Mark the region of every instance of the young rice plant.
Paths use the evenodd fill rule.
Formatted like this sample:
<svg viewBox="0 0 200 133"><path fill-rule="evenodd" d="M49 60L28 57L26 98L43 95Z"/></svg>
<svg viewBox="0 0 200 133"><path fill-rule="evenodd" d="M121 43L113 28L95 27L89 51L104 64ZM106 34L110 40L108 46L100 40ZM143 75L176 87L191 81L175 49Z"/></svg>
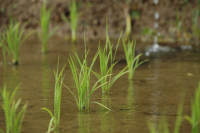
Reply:
<svg viewBox="0 0 200 133"><path fill-rule="evenodd" d="M21 109L22 110L19 110L20 102L21 104L21 99L20 99L16 101L14 98L16 93L19 88L20 85L17 86L11 94L6 90L6 85L4 85L4 87L1 93L3 101L2 107L4 111L5 115L6 127L6 131L5 133L20 133L21 132L21 128L23 120L27 107L28 103L25 103ZM2 130L0 130L0 132L4 133Z"/></svg>
<svg viewBox="0 0 200 133"><path fill-rule="evenodd" d="M64 66L60 72L60 74L58 71L59 66L59 62L58 60L57 69L55 72L54 70L55 79L55 83L54 98L54 116L53 114L50 110L46 108L42 108L42 109L47 111L50 114L51 118L49 125L48 132L49 132L55 129L56 128L58 128L60 124L60 114L61 100L61 96L62 86L64 78L63 73L65 66ZM51 128L51 125L53 125L53 128Z"/></svg>
<svg viewBox="0 0 200 133"><path fill-rule="evenodd" d="M73 1L71 2L69 7L70 13L70 22L69 19L63 14L61 14L62 19L66 22L67 22L71 29L71 35L72 43L74 44L76 41L76 32L78 25L78 15L79 17L78 9L78 5L75 0L71 0Z"/></svg>
<svg viewBox="0 0 200 133"><path fill-rule="evenodd" d="M75 99L77 104L80 111L83 111L84 109L89 110L90 106L90 97L94 91L101 87L102 86L108 83L106 82L98 86L98 83L105 79L105 78L110 75L106 75L98 80L92 87L90 91L90 77L92 70L92 68L97 58L99 51L99 49L97 52L94 57L90 66L88 66L87 59L88 54L89 50L87 52L86 49L85 47L85 56L82 62L81 61L77 54L75 53L77 59L80 66L80 72L75 65L75 64L71 56L70 57L69 62L70 66L73 76L77 90L78 94L77 98L74 93L65 85L72 94L73 95ZM95 102L96 103L105 108L109 110L111 110L107 108L107 107L99 103Z"/></svg>
<svg viewBox="0 0 200 133"><path fill-rule="evenodd" d="M1 36L0 34L0 47L2 48L2 52L4 60L4 65L8 64L7 63L6 57L6 53L8 53L8 50L6 46L2 44L4 44L4 39L5 37L4 32Z"/></svg>
<svg viewBox="0 0 200 133"><path fill-rule="evenodd" d="M192 126L192 133L199 133L199 129L200 115L200 81L199 84L197 91L196 89L194 100L191 101L191 117L187 116L184 117L189 121Z"/></svg>
<svg viewBox="0 0 200 133"><path fill-rule="evenodd" d="M116 61L115 63L115 58L116 54L119 44L121 36L122 35L120 35L115 51L114 55L112 49L113 49L113 45L112 45L108 36L108 29L106 32L106 44L104 48L105 49L101 49L99 45L100 52L99 50L100 69L100 74L96 73L95 74L98 79L104 79L99 81L102 85L102 93L109 93L109 91L111 87L117 79L121 77L124 74L128 72L129 71L125 71L127 67L126 67L113 77L112 76L113 73L112 72L114 67L117 63ZM104 77L107 76L107 77L106 78L102 78ZM110 68L109 66L110 64ZM106 75L110 75L108 76Z"/></svg>
<svg viewBox="0 0 200 133"><path fill-rule="evenodd" d="M3 45L2 45L4 57L6 52L7 51L9 55L11 54L13 59L12 63L14 64L12 65L18 65L19 63L19 49L24 40L31 34L27 34L22 40L23 31L24 33L23 26L20 30L20 22L18 22L14 20L11 18L10 17L9 27L8 27L3 35ZM7 44L7 45L5 44L6 42ZM5 57L4 58L5 60Z"/></svg>
<svg viewBox="0 0 200 133"><path fill-rule="evenodd" d="M133 42L133 41L130 42L129 40L128 43L125 43L124 39L123 41L122 39L123 43L123 46L126 58L128 68L129 72L128 78L131 79L132 79L136 69L143 63L147 61L148 60L143 61L139 63L139 59L141 55L142 57L142 54L140 54L136 56L135 57L135 53L136 41Z"/></svg>
<svg viewBox="0 0 200 133"><path fill-rule="evenodd" d="M41 13L40 11L41 17L40 19L41 33L38 33L38 35L42 43L42 53L44 53L48 51L48 39L54 34L57 29L58 28L54 28L50 33L49 31L49 27L51 16L51 12L50 8L48 11L46 8L46 2L43 2L43 7L41 9Z"/></svg>
<svg viewBox="0 0 200 133"><path fill-rule="evenodd" d="M193 37L196 37L199 41L200 39L200 24L199 26L200 22L199 24L200 9L200 0L196 0L198 4L197 5L196 7L193 7L189 1L190 0L184 0L184 2L188 4L190 8L191 12L191 18L192 16L191 21L192 26L191 24L191 26Z"/></svg>
<svg viewBox="0 0 200 133"><path fill-rule="evenodd" d="M124 4L124 8L123 6L124 10L124 12L126 19L126 27L124 40L127 41L129 39L131 32L131 17L129 13L129 11L130 5L128 4Z"/></svg>

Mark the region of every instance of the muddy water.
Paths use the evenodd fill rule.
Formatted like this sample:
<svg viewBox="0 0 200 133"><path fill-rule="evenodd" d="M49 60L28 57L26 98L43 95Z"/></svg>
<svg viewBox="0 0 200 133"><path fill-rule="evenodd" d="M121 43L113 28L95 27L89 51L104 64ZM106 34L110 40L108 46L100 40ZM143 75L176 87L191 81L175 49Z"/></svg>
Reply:
<svg viewBox="0 0 200 133"><path fill-rule="evenodd" d="M189 52L180 52L168 57L150 59L150 61L137 69L134 76L133 80L129 81L128 82L127 75L122 76L112 87L109 95L102 95L100 89L94 92L90 100L100 102L112 109L113 113L104 109L92 102L90 112L79 112L77 106L73 97L65 87L62 91L61 116L61 124L60 131L72 133L77 132L83 133L96 132L107 132L120 133L125 132L136 133L149 132L147 124L148 121L152 121L158 124L162 116L166 116L168 120L170 129L172 132L174 126L176 117L179 100L182 93L185 92L183 112L184 115L190 115L190 101L198 84L200 71L200 54ZM32 37L20 48L20 65L16 67L0 65L0 84L2 87L5 82L10 90L21 82L22 83L19 91L16 97L21 97L23 102L28 101L29 105L25 117L22 128L22 133L43 133L47 131L50 116L40 108L47 107L53 111L54 83L54 77L53 70L56 69L58 57L60 55L60 70L66 63L66 67L64 71L65 76L64 83L76 93L76 89L73 81L71 72L68 61L69 53L75 58L73 51L75 51L81 56L85 50L82 42L73 47L70 43L60 38L54 38L49 41L49 53L43 55L40 52L40 42L36 37ZM181 126L181 132L189 133L191 129L190 125L185 119ZM98 42L91 42L89 59L91 59L97 48ZM0 108L0 128L5 130L4 114L2 108ZM118 72L127 65L123 61L115 66L114 73ZM119 48L118 58L124 59L122 47ZM94 71L99 71L98 60L94 67ZM95 83L96 79L93 75L91 79L91 84ZM1 63L3 59L1 55L0 59ZM0 98L0 103L2 103L1 96Z"/></svg>

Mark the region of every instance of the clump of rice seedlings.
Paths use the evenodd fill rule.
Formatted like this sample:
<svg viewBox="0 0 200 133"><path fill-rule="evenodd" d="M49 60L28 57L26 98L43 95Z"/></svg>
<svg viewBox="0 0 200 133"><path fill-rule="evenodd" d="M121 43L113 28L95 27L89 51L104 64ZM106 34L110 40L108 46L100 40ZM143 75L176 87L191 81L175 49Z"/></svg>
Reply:
<svg viewBox="0 0 200 133"><path fill-rule="evenodd" d="M61 96L62 86L64 78L63 73L65 66L64 66L60 72L60 73L58 72L59 62L58 60L57 69L58 70L54 71L55 79L55 83L54 98L54 116L53 114L50 110L46 108L42 108L42 109L47 111L50 114L51 118L49 125L48 132L49 132L55 129L56 128L58 128L60 124L60 114L61 100ZM53 127L51 126L52 124L53 126Z"/></svg>
<svg viewBox="0 0 200 133"><path fill-rule="evenodd" d="M187 116L184 117L189 121L192 126L192 133L199 133L199 129L200 115L200 83L199 81L199 85L197 90L196 90L194 99L191 101L191 117Z"/></svg>
<svg viewBox="0 0 200 133"><path fill-rule="evenodd" d="M4 111L5 115L6 127L6 133L19 133L21 132L21 128L23 120L27 107L28 103L25 103L21 109L20 111L19 107L21 102L21 99L20 99L16 101L14 98L16 93L19 88L20 85L17 86L11 94L6 90L6 85L4 85L4 87L1 93L2 95L3 102L2 107ZM0 131L3 133L3 132L1 129Z"/></svg>
<svg viewBox="0 0 200 133"><path fill-rule="evenodd" d="M159 121L158 130L155 124L151 122L147 122L149 129L150 133L170 133L170 131L168 125L167 119L166 116L163 116L160 122ZM173 133L179 133L181 122L182 124L182 117L183 119L182 115L183 109L183 105L184 103L182 99L181 99L178 107L176 120L174 128Z"/></svg>
<svg viewBox="0 0 200 133"><path fill-rule="evenodd" d="M101 49L99 45L99 49L100 49L98 56L99 54L100 66L100 74L96 73L95 74L98 79L101 79L106 76L109 75L107 78L105 78L99 82L102 84L102 93L109 93L109 91L111 87L117 79L121 77L124 74L128 72L129 71L125 71L127 67L126 67L117 74L114 76L111 75L113 74L112 72L114 67L117 63L119 61L115 62L115 58L116 54L119 44L121 36L121 33L118 42L116 46L115 53L113 53L113 45L112 45L108 36L108 29L106 32L106 44L104 48L105 49ZM105 84L106 83L108 84Z"/></svg>
<svg viewBox="0 0 200 133"><path fill-rule="evenodd" d="M73 1L71 2L69 7L70 13L70 20L63 14L61 14L62 19L66 22L67 22L71 29L71 39L73 40L71 40L73 44L76 43L76 32L78 25L78 19L79 15L78 10L78 5L75 0L71 0Z"/></svg>
<svg viewBox="0 0 200 133"><path fill-rule="evenodd" d="M48 11L46 8L46 2L43 2L43 5L40 12L40 19L41 33L38 33L40 39L42 43L42 53L44 53L48 51L48 39L54 34L57 29L58 28L54 28L50 33L49 31L49 27L51 16L51 12L50 8Z"/></svg>
<svg viewBox="0 0 200 133"><path fill-rule="evenodd" d="M126 44L124 40L122 40L123 42L123 46L126 58L126 60L129 72L128 74L128 78L131 79L132 79L136 69L143 63L147 61L148 60L145 60L141 62L139 62L140 55L141 56L143 55L141 54L140 54L136 56L135 57L135 53L136 41L133 41L135 42L129 40Z"/></svg>
<svg viewBox="0 0 200 133"><path fill-rule="evenodd" d="M98 50L94 56L94 57L90 65L90 67L87 62L87 58L89 50L87 52L85 47L85 56L82 62L76 53L75 54L77 59L80 67L80 69L79 71L75 65L74 61L71 56L70 54L70 57L69 62L70 66L73 76L77 90L78 94L78 96L74 96L76 95L65 85L72 94L74 97L78 106L79 110L79 111L88 110L89 110L90 106L90 97L95 90L96 90L105 84L108 84L107 83L106 81L104 84L98 85L98 83L105 79L105 78L110 75L105 75L104 77L100 78L99 79L92 87L90 91L90 77L92 70L92 68L98 56L99 50ZM100 103L94 102L96 103L103 107L104 107L109 110L108 108Z"/></svg>
<svg viewBox="0 0 200 133"><path fill-rule="evenodd" d="M23 39L22 36L24 31L22 26L21 30L20 27L20 22L18 22L14 20L11 17L10 19L9 26L6 30L4 35L3 33L3 45L2 45L4 57L6 52L7 51L10 56L11 53L13 61L12 62L13 65L18 65L19 63L19 49L23 42L30 34L27 34Z"/></svg>

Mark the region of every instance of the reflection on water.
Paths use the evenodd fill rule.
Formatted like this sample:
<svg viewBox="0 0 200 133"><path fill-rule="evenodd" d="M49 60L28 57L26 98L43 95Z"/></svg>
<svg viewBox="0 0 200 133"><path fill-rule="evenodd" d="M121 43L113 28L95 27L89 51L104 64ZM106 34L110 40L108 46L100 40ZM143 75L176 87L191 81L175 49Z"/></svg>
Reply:
<svg viewBox="0 0 200 133"><path fill-rule="evenodd" d="M112 112L108 111L102 111L99 115L99 117L101 121L101 126L100 127L102 132L114 132L114 120Z"/></svg>
<svg viewBox="0 0 200 133"><path fill-rule="evenodd" d="M109 108L111 108L110 102L110 98L109 95L106 95L102 94L102 104ZM108 110L104 108L105 107L100 106L100 110L103 111Z"/></svg>
<svg viewBox="0 0 200 133"><path fill-rule="evenodd" d="M152 89L151 97L150 99L151 109L150 113L152 114L152 118L148 119L151 121L155 123L157 123L159 120L158 114L159 110L159 102L161 93L162 93L159 88L159 84L154 84L153 88ZM154 77L152 78L159 79L159 74L158 69L154 69ZM159 64L160 65L157 58L156 60L155 58L154 62L153 67L158 68L159 68Z"/></svg>
<svg viewBox="0 0 200 133"><path fill-rule="evenodd" d="M130 129L131 126L134 126L135 120L134 122L135 112L135 108L136 108L134 103L136 98L134 87L134 82L131 80L129 80L128 84L127 97L127 101L125 110L123 110L125 114L123 120L124 123L126 123L125 130L127 132L131 132ZM131 124L131 125L129 124L130 122Z"/></svg>
<svg viewBox="0 0 200 133"><path fill-rule="evenodd" d="M132 109L134 103L135 95L136 97L134 90L134 82L131 80L129 80L129 87L127 93L127 104L129 109Z"/></svg>
<svg viewBox="0 0 200 133"><path fill-rule="evenodd" d="M42 95L44 103L46 103L46 102L50 97L50 90L49 90L51 86L50 81L50 77L52 76L49 76L53 73L50 72L50 68L49 68L50 66L47 59L46 55L43 55L42 60L41 70L42 72Z"/></svg>
<svg viewBox="0 0 200 133"><path fill-rule="evenodd" d="M90 133L90 115L91 114L87 113L80 112L79 114L78 112L79 126L78 132L81 133Z"/></svg>
<svg viewBox="0 0 200 133"><path fill-rule="evenodd" d="M19 70L18 66L4 66L3 82L3 84L6 84L7 88L10 89L12 90L10 91L14 90L15 87L21 82L19 76Z"/></svg>
<svg viewBox="0 0 200 133"><path fill-rule="evenodd" d="M101 125L100 128L101 126L101 131L104 132L111 132L115 131L113 129L113 123L114 125L113 120L114 122L112 112L109 111L103 107L100 106L100 111L101 111L99 115L99 117L101 121ZM102 98L102 104L111 109L110 102L110 100L109 95L104 95L103 93Z"/></svg>
<svg viewBox="0 0 200 133"><path fill-rule="evenodd" d="M182 90L185 89L187 93L185 97L184 110L190 116L190 101L193 96L195 88L198 84L200 71L200 56L193 53L179 53L174 58L160 59L152 59L147 63L138 68L134 76L134 82L130 81L129 85L126 76L117 81L111 90L111 95L103 95L97 91L96 95L92 95L91 100L97 101L95 100L102 96L101 103L115 111L111 112L97 105L92 104L90 112L83 112L79 113L74 98L66 88L62 90L61 117L61 132L78 132L82 133L97 132L117 132L144 133L149 132L146 121L149 120L158 123L160 114L161 114L166 106L170 115L168 119L170 130L172 129L176 117L177 109L175 102L178 103L179 95L175 95ZM69 56L69 52L76 63L77 69L79 65L73 51L76 51L80 58L82 59L84 52L84 45L74 45L74 47L66 45L56 44L54 48L52 43L52 52L45 54L43 58L41 58L41 54L35 52L31 49L40 49L41 45L29 43L22 48L21 58L22 62L18 67L6 66L7 67L0 66L0 83L2 86L5 82L9 88L13 88L21 82L22 84L20 92L23 103L28 100L29 104L22 128L24 133L29 133L46 132L48 127L50 117L48 114L41 111L41 107L46 107L47 102L42 99L49 99L48 104L49 109L53 110L53 106L54 84L54 80L53 69L56 68L58 56L60 53L60 64L63 65L67 64L64 73L66 78L65 82L75 94L77 97L77 92L68 62ZM115 71L117 72L124 68L123 63L116 64ZM97 48L93 47L89 53L89 64L94 55L90 54L90 52L95 53ZM191 126L187 123L183 123L183 130L188 131ZM5 125L4 116L0 115L0 126ZM99 70L99 65L97 60L97 64L93 65L95 70ZM0 108L0 114L3 114L2 108ZM192 76L188 76L187 73L192 73ZM97 108L93 108L95 105ZM99 45L93 44L95 46Z"/></svg>

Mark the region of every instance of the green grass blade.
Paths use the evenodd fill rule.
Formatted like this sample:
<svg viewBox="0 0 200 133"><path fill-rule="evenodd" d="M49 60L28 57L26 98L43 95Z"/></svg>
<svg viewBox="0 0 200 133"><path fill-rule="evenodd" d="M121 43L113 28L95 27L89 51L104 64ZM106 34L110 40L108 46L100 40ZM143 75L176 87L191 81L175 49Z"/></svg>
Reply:
<svg viewBox="0 0 200 133"><path fill-rule="evenodd" d="M184 100L180 101L177 112L176 123L175 122L174 132L172 133L179 133L180 126L182 122L182 118L183 106L184 102L182 101Z"/></svg>
<svg viewBox="0 0 200 133"><path fill-rule="evenodd" d="M147 123L150 133L157 133L157 131L155 125L151 122L147 122Z"/></svg>
<svg viewBox="0 0 200 133"><path fill-rule="evenodd" d="M78 102L77 98L76 97L72 91L64 84L63 84L70 92L74 97L76 101L77 105L79 105Z"/></svg>
<svg viewBox="0 0 200 133"><path fill-rule="evenodd" d="M114 111L110 109L104 105L98 102L94 102L93 100L93 103L95 103L101 106L110 111Z"/></svg>
<svg viewBox="0 0 200 133"><path fill-rule="evenodd" d="M61 12L61 17L67 24L68 22L68 24L70 27L71 29L71 25L69 19L62 13Z"/></svg>
<svg viewBox="0 0 200 133"><path fill-rule="evenodd" d="M53 117L53 113L48 109L44 107L40 109L47 111L51 117L52 119Z"/></svg>
<svg viewBox="0 0 200 133"><path fill-rule="evenodd" d="M52 117L49 123L48 129L47 133L49 133L55 129L55 127L51 128L53 125L54 119L56 118Z"/></svg>
<svg viewBox="0 0 200 133"><path fill-rule="evenodd" d="M4 131L0 129L0 132L2 133L6 133Z"/></svg>

